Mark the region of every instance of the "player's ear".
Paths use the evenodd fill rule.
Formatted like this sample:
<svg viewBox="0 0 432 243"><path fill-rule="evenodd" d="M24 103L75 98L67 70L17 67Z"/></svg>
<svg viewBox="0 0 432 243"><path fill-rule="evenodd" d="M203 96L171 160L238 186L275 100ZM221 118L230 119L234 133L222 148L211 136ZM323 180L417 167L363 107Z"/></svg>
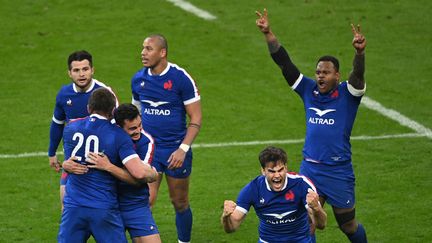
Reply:
<svg viewBox="0 0 432 243"><path fill-rule="evenodd" d="M161 51L161 57L166 57L167 55L167 49L166 48L162 48Z"/></svg>
<svg viewBox="0 0 432 243"><path fill-rule="evenodd" d="M261 171L262 175L265 175L265 168L261 168Z"/></svg>

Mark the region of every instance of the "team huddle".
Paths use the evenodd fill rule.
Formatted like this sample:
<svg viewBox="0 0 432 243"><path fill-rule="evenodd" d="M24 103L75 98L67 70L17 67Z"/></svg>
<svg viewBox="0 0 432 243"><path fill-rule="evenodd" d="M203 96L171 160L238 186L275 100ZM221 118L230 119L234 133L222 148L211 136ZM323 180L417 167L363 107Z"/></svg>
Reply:
<svg viewBox="0 0 432 243"><path fill-rule="evenodd" d="M50 129L50 143L48 153L50 166L62 174L60 181L60 195L62 213L57 242L86 242L91 235L98 242L127 242L126 230L133 242L162 242L151 210L155 204L164 173L175 214L178 242L190 242L193 220L189 199L189 178L192 171L192 151L191 146L201 127L202 114L199 91L194 80L184 69L168 61L168 46L166 38L158 33L144 39L141 55L143 67L131 77L132 102L119 104L114 92L106 85L93 78L94 72L92 57L87 51L76 51L68 57L68 73L72 81L58 92ZM367 242L365 228L355 220L355 180L351 159L351 148L349 139L360 101L366 89L364 77L364 56L366 41L358 26L352 26L354 54L353 69L347 81L340 83L339 62L334 56L321 56L316 65L315 80L304 76L292 62L287 52L270 29L267 10L262 13L257 11L256 25L264 35L273 61L279 66L286 81L303 100L306 116L306 135L301 166L299 174L288 172L286 151L269 145L258 155L262 173L241 190L236 201L225 200L221 220L224 230L229 233L238 229L253 205L259 220L259 242L315 242L315 229L324 229L327 222L327 214L323 208L325 201L331 205L338 225L351 242ZM56 151L62 138L65 160L62 164L57 160Z"/></svg>

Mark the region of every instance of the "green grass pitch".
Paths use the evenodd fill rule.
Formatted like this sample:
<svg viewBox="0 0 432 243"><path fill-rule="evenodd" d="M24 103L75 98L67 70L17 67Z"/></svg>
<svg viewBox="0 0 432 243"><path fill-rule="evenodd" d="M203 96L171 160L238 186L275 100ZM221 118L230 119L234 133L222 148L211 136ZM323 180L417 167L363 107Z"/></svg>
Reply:
<svg viewBox="0 0 432 243"><path fill-rule="evenodd" d="M201 1L189 0L192 4L217 16L215 20L205 20L164 0L82 1L48 0L43 1L1 1L0 6L0 108L0 196L0 242L55 242L60 218L58 191L59 175L49 168L47 156L8 158L4 156L47 151L48 133L56 94L62 84L68 83L66 58L74 50L85 49L93 54L96 78L112 86L121 102L131 102L130 77L141 67L140 54L143 38L150 33L162 33L167 37L169 45L169 60L185 68L195 79L202 95L203 125L195 144L224 144L233 142L299 140L305 136L304 112L300 98L289 88L278 69L270 58L262 35L255 26L255 11L268 7L273 30L301 71L308 76L313 75L316 59L323 54L333 54L340 59L342 77L348 77L354 52L351 43L350 23L360 23L367 39L366 66L367 96L430 130L432 126L432 98L430 90L432 59L431 2L426 0L410 1L274 0ZM352 136L367 139L352 140L354 166L356 175L357 217L367 230L369 242L432 242L430 222L432 154L432 138L427 136L395 137L417 132L362 105L359 110ZM235 234L225 234L220 224L223 200L236 198L240 189L259 173L258 153L265 148L265 144L195 147L190 193L190 199L194 217L192 242L257 242L257 217L252 212ZM163 242L177 242L173 211L164 182L154 212ZM317 234L317 242L347 242L346 238L338 229L330 208L326 205L329 218L327 228ZM302 146L301 142L275 144L287 150L290 170L298 171Z"/></svg>

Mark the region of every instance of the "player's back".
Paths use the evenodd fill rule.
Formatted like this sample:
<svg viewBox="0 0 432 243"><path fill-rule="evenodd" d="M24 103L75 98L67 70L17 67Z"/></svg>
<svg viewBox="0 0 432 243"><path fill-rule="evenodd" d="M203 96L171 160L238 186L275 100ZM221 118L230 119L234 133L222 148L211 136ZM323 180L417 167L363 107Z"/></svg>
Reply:
<svg viewBox="0 0 432 243"><path fill-rule="evenodd" d="M112 163L118 166L122 165L122 160L127 157L135 154L132 143L128 135L121 129L103 117L94 114L88 117L70 122L66 127L64 133L64 138L65 158L75 156L80 164L88 164L85 160L86 156L89 152L104 153ZM66 185L66 195L64 201L65 206L82 206L98 208L117 208L117 195L116 180L110 173L95 169L89 169L88 172L82 175L70 174Z"/></svg>

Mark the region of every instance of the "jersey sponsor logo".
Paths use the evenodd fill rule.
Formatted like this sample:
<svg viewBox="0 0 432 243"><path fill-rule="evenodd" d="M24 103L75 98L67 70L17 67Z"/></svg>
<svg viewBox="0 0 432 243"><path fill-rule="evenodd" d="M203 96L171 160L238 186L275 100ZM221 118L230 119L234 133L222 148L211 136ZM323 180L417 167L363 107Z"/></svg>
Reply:
<svg viewBox="0 0 432 243"><path fill-rule="evenodd" d="M289 190L285 195L285 199L289 201L294 201L295 195L292 191L293 190Z"/></svg>
<svg viewBox="0 0 432 243"><path fill-rule="evenodd" d="M153 109L151 108L145 108L144 111L145 114L152 115L156 115L161 116L159 115L165 116L169 116L170 114L170 110Z"/></svg>
<svg viewBox="0 0 432 243"><path fill-rule="evenodd" d="M308 109L315 111L317 115L321 117L326 114L330 112L336 111L336 109L331 109L321 110L317 108L311 107Z"/></svg>
<svg viewBox="0 0 432 243"><path fill-rule="evenodd" d="M335 120L331 118L330 119L324 118L320 118L323 116L328 113L336 111L336 109L329 109L321 110L317 108L313 107L311 107L307 109L309 109L315 111L316 115L320 116L318 117L309 117L309 118L308 122L312 124L325 125L333 125L335 122Z"/></svg>
<svg viewBox="0 0 432 243"><path fill-rule="evenodd" d="M170 110L168 109L161 109L145 108L144 111L145 114L163 116L169 116L170 114ZM163 101L159 101L155 102L150 100L141 100L141 102L148 103L151 107L155 107L156 108L162 105L167 104L170 102Z"/></svg>
<svg viewBox="0 0 432 243"><path fill-rule="evenodd" d="M288 215L292 213L298 211L296 210L291 210L293 211L288 211L281 214L272 213L270 214L262 214L268 216L272 216L276 218L277 219L282 219Z"/></svg>
<svg viewBox="0 0 432 243"><path fill-rule="evenodd" d="M156 102L149 100L140 100L143 102L147 103L152 107L157 107L161 105L168 104L169 102L164 101L160 101Z"/></svg>
<svg viewBox="0 0 432 243"><path fill-rule="evenodd" d="M173 81L169 80L168 81L164 83L164 89L169 90L171 90L173 85L172 86L172 82Z"/></svg>
<svg viewBox="0 0 432 243"><path fill-rule="evenodd" d="M309 119L309 123L314 124L331 125L335 124L334 123L334 119L328 119L318 118L314 118L310 117Z"/></svg>
<svg viewBox="0 0 432 243"><path fill-rule="evenodd" d="M295 210L291 211L290 211L280 214L262 214L268 216L272 216L275 218L273 219L266 219L266 223L272 224L273 225L284 224L288 223L293 222L297 219L296 218L295 216L291 217L286 217L289 215L297 211Z"/></svg>

